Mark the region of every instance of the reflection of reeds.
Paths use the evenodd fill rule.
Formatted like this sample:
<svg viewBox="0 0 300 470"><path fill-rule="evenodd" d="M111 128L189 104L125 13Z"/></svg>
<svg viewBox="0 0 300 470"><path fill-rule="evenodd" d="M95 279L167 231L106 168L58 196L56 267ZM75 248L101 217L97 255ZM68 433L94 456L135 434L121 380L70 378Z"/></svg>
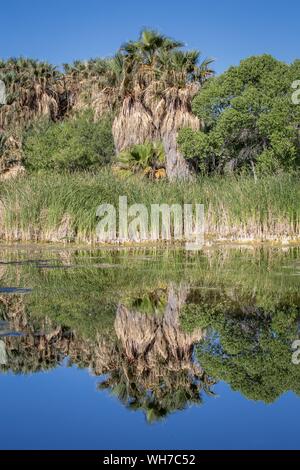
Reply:
<svg viewBox="0 0 300 470"><path fill-rule="evenodd" d="M163 312L166 302L166 297L160 297L162 301L155 305L155 309L149 308L147 300L151 292L165 291L170 281L179 284L182 280L205 294L209 302L214 302L213 291L235 291L240 303L245 304L251 297L255 304L263 308L269 308L277 303L288 302L291 298L300 300L299 287L299 277L295 275L300 268L295 264L300 255L299 247L290 248L286 250L268 247L263 249L258 247L250 249L217 247L198 253L189 253L181 250L161 249L100 250L80 251L70 250L68 256L57 249L35 247L33 251L25 249L18 251L1 249L1 258L10 264L3 265L6 270L1 281L3 286L17 286L33 288L32 293L24 300L33 316L41 317L47 315L60 324L64 324L90 337L100 328L113 328L116 304L121 303L130 309L135 309L141 312Z"/></svg>

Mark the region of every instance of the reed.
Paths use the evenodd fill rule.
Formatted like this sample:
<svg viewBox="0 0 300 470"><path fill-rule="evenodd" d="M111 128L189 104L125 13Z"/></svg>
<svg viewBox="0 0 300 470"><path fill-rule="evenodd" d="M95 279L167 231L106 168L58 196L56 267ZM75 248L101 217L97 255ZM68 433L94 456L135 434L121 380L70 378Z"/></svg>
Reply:
<svg viewBox="0 0 300 470"><path fill-rule="evenodd" d="M1 239L7 241L22 241L71 242L92 244L97 242L96 231L96 209L100 203L109 203L118 207L119 196L128 196L128 204L143 203L150 209L152 203L203 203L205 208L205 230L207 240L248 241L271 241L283 243L300 240L300 188L298 175L284 174L277 176L265 176L255 182L251 177L206 177L190 182L173 182L161 181L153 182L134 178L122 179L109 170L101 170L98 174L84 173L66 174L50 173L41 173L21 176L14 180L2 181L0 189L0 231Z"/></svg>

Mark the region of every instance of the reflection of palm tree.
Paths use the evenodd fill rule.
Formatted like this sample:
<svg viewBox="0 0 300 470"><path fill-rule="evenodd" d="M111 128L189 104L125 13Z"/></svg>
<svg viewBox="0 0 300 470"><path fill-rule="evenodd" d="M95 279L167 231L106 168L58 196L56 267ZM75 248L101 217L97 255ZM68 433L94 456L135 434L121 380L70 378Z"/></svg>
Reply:
<svg viewBox="0 0 300 470"><path fill-rule="evenodd" d="M142 359L142 367L146 366L150 367L162 361L168 360L169 365L173 362L173 369L180 368L185 364L190 365L193 344L204 336L201 329L196 330L192 334L183 332L180 328L179 316L180 310L186 299L188 291L187 286L182 285L177 289L172 283L168 289L167 300L164 313L163 315L145 315L136 310L131 310L121 304L118 308L115 323L115 329L117 336L121 343L127 358L132 361Z"/></svg>
<svg viewBox="0 0 300 470"><path fill-rule="evenodd" d="M6 346L4 341L2 340L0 340L0 365L6 365L7 363L7 359Z"/></svg>
<svg viewBox="0 0 300 470"><path fill-rule="evenodd" d="M199 329L191 334L183 332L180 328L179 319L180 310L186 299L188 291L187 286L182 285L178 288L171 284L168 289L168 297L164 315L146 315L135 310L131 310L123 305L119 305L115 322L115 329L119 341L118 358L119 362L106 380L99 385L99 389L108 388L127 406L131 409L143 409L149 422L159 419L176 410L180 410L191 404L201 403L200 391L203 390L209 393L212 382L206 375L202 368L194 362L192 356L194 343L203 337L203 332Z"/></svg>
<svg viewBox="0 0 300 470"><path fill-rule="evenodd" d="M202 403L201 390L209 394L212 383L208 377L203 373L201 377L197 377L184 370L180 372L166 370L163 376L151 376L151 384L149 384L149 378L146 373L139 375L133 365L131 370L124 370L124 363L123 368L117 369L110 374L109 378L98 385L99 390L108 389L126 406L132 410L142 410L145 414L148 422L152 422L163 418L172 412L184 409L192 404L197 405Z"/></svg>
<svg viewBox="0 0 300 470"><path fill-rule="evenodd" d="M31 322L25 308L23 296L14 295L16 296L1 296L0 301L2 316L2 320L5 320L9 326L6 336L3 336L3 342L5 346L6 361L2 362L1 371L11 371L15 373L29 373L51 369L57 366L68 353L70 341L72 335L70 331L59 325L53 325L51 321L46 317L41 320L36 324ZM12 332L21 333L21 336L12 334Z"/></svg>
<svg viewBox="0 0 300 470"><path fill-rule="evenodd" d="M3 319L9 322L12 329L23 332L25 336L19 337L8 336L4 339L7 355L7 363L1 366L1 370L10 370L16 373L26 373L49 369L55 367L68 355L71 364L90 369L95 375L107 374L107 378L99 385L99 389L110 389L113 394L130 409L143 410L149 422L165 417L171 412L184 409L188 405L201 403L201 390L209 393L212 382L199 365L193 361L193 345L203 337L203 332L200 328L191 334L182 331L179 322L180 310L186 300L188 289L186 285L176 286L171 284L166 290L162 288L149 294L148 301L152 304L152 308L147 307L148 313L139 310L147 304L144 297L132 302L130 308L122 304L118 306L115 322L115 337L103 334L95 340L81 337L60 325L55 325L46 317L34 324L30 321L21 296L4 297L0 299L5 306Z"/></svg>

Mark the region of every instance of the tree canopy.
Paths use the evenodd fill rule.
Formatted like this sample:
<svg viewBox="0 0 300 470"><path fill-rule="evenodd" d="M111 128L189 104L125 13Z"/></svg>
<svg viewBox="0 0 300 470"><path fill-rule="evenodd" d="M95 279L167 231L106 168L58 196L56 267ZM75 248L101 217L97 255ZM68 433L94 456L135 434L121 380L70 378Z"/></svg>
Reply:
<svg viewBox="0 0 300 470"><path fill-rule="evenodd" d="M300 135L299 131L300 115L300 108L292 102L292 84L300 75L300 60L296 61L290 65L281 62L269 55L249 57L219 76L209 80L194 99L193 104L193 111L203 124L201 131L193 131L189 129L184 129L179 136L179 143L184 154L188 158L195 158L199 160L202 168L207 171L217 170L222 171L246 168L253 170L256 164L258 170L273 171L280 169L289 169L297 167L300 160Z"/></svg>

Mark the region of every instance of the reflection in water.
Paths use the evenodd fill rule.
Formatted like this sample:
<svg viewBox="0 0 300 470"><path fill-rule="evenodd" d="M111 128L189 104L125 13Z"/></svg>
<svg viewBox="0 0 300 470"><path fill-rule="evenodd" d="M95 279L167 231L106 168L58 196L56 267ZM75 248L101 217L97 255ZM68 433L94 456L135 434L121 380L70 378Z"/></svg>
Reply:
<svg viewBox="0 0 300 470"><path fill-rule="evenodd" d="M6 365L7 363L7 359L6 346L4 341L2 340L0 340L0 365Z"/></svg>
<svg viewBox="0 0 300 470"><path fill-rule="evenodd" d="M68 364L89 369L92 374L99 376L98 390L108 389L129 409L142 410L149 422L163 418L173 411L185 409L189 405L202 403L203 397L213 394L214 384L220 380L225 381L251 399L272 402L286 391L292 390L300 396L300 368L291 364L291 344L300 334L300 301L298 281L294 275L298 268L298 252L292 251L278 255L263 252L247 257L241 252L226 253L222 251L193 259L186 254L172 254L162 259L161 255L150 257L119 254L85 258L82 254L68 258L68 262L78 267L64 271L44 270L42 262L30 264L21 259L7 260L7 271L2 272L2 286L17 279L25 291L0 295L0 370L18 374L49 370L61 364L68 357ZM121 269L107 270L102 267L110 263ZM60 257L51 263L60 266ZM26 289L32 287L32 293L28 294ZM65 254L61 262L66 263Z"/></svg>
<svg viewBox="0 0 300 470"><path fill-rule="evenodd" d="M175 286L171 283L167 289L167 301L164 313L148 315L135 310L128 309L122 303L118 306L115 323L116 335L119 341L119 348L115 352L114 358L115 364L111 364L104 372L110 372L109 378L100 384L100 388L108 388L126 405L133 409L141 409L145 411L149 422L165 416L172 411L184 409L187 405L201 403L201 390L209 392L212 382L198 363L193 360L193 345L204 337L202 330L198 329L191 333L182 332L179 320L180 311L186 300L188 292L188 285Z"/></svg>
<svg viewBox="0 0 300 470"><path fill-rule="evenodd" d="M108 389L115 395L130 409L143 410L149 422L163 417L172 411L183 409L190 404L201 404L201 390L209 393L213 382L193 358L194 344L203 338L204 334L200 328L191 333L182 331L179 320L180 311L186 300L189 288L185 285L176 286L172 284L165 290L161 290L155 295L151 293L156 303L161 295L167 297L165 308L162 313L149 314L128 308L122 304L118 304L114 324L114 335L101 334L98 330L94 340L82 337L61 325L55 327L48 316L36 324L30 322L23 304L23 299L18 297L10 298L0 298L0 303L5 307L5 316L11 330L22 332L21 338L7 332L2 347L5 352L5 361L1 362L3 371L7 370L17 373L29 373L48 370L60 364L65 357L69 357L69 364L87 368L97 376L107 376L98 385L99 390Z"/></svg>

